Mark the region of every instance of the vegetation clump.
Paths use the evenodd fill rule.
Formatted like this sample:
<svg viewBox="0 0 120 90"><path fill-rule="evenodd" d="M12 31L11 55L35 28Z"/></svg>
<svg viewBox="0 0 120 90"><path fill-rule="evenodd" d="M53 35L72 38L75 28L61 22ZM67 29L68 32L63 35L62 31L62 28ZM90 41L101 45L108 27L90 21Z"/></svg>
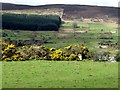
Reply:
<svg viewBox="0 0 120 90"><path fill-rule="evenodd" d="M120 62L120 50L115 57L116 59L116 61Z"/></svg>
<svg viewBox="0 0 120 90"><path fill-rule="evenodd" d="M102 61L116 61L114 60L118 61L120 60L119 55L120 57L119 53L115 56L117 57L110 57L110 53L108 52L92 52L88 49L89 48L83 45L71 45L67 46L62 49L50 48L43 46L25 46L17 47L13 44L9 44L5 42L3 42L1 43L2 47L2 55L1 60L6 61L15 61L32 60L45 60L62 61L75 61L84 60L88 59L86 60Z"/></svg>
<svg viewBox="0 0 120 90"><path fill-rule="evenodd" d="M37 31L41 30L46 31L58 31L59 28L61 24L61 18L59 16L55 15L36 15L20 14L15 14L6 13L2 14L2 22L3 26L1 27L4 29L19 30L26 30Z"/></svg>
<svg viewBox="0 0 120 90"><path fill-rule="evenodd" d="M1 59L5 61L20 61L24 60L23 55L22 57L21 53L17 52L17 48L12 44L8 44L4 42L2 42L2 55Z"/></svg>
<svg viewBox="0 0 120 90"><path fill-rule="evenodd" d="M64 61L64 60L66 61L79 60L78 54L81 54L83 59L88 59L90 57L88 53L89 53L89 51L87 47L85 46L73 45L75 46L69 45L71 46L67 46L63 49L49 48L48 48L44 46L30 46L14 47L16 46L12 44L8 44L4 42L2 42L2 60L5 61L12 61L27 60L55 60L60 61L60 60Z"/></svg>

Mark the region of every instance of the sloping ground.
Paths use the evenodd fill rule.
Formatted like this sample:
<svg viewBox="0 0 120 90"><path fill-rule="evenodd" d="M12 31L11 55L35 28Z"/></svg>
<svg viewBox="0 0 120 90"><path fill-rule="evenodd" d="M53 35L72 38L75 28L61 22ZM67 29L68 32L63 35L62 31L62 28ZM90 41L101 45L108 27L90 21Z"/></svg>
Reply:
<svg viewBox="0 0 120 90"><path fill-rule="evenodd" d="M120 9L120 8L114 7L97 6L79 5L66 5L62 4L46 5L36 6L20 5L5 3L3 3L2 6L2 10L19 10L34 9L49 9L56 8L63 9L64 11L63 15L63 19L72 19L77 18L77 19L82 17L87 18L92 18L96 17L104 19L105 18L111 18L116 20L117 17L118 19L118 9Z"/></svg>
<svg viewBox="0 0 120 90"><path fill-rule="evenodd" d="M2 4L2 10L19 10L30 9L31 7L32 6L24 5L19 5L15 4L5 3L0 3L1 4Z"/></svg>

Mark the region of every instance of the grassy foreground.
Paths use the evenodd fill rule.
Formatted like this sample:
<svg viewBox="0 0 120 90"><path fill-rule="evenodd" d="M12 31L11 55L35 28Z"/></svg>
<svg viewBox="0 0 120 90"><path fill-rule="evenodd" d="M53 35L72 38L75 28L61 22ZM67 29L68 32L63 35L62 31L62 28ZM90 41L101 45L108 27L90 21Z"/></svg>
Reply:
<svg viewBox="0 0 120 90"><path fill-rule="evenodd" d="M2 62L0 62L0 90L2 89Z"/></svg>
<svg viewBox="0 0 120 90"><path fill-rule="evenodd" d="M25 61L23 62L4 62L2 63L3 75L2 80L3 78L2 87L5 88L118 88L118 63L102 62L92 62L86 61L88 62L72 61Z"/></svg>

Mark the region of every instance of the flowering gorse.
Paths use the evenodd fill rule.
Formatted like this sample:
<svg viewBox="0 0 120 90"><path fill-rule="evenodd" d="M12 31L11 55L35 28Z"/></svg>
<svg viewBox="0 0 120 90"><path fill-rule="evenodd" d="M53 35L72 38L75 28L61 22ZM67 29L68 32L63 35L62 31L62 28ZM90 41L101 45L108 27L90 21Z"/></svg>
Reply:
<svg viewBox="0 0 120 90"><path fill-rule="evenodd" d="M79 54L81 54L82 58L85 59L90 57L89 51L87 47L83 45L79 46L81 45L71 45L67 46L62 49L50 48L48 48L44 46L30 46L14 47L16 46L12 44L8 44L4 42L2 42L2 55L1 59L5 61L16 61L31 60L55 60L59 61L59 60L63 61L64 59L64 61L79 60Z"/></svg>
<svg viewBox="0 0 120 90"><path fill-rule="evenodd" d="M2 44L2 58L1 59L5 61L18 61L23 60L22 55L18 52L17 51L17 47L16 49L15 45L11 44L8 44L4 42L2 42L1 46Z"/></svg>
<svg viewBox="0 0 120 90"><path fill-rule="evenodd" d="M52 51L51 50L50 56L52 60L63 60L63 51L59 49L58 50Z"/></svg>

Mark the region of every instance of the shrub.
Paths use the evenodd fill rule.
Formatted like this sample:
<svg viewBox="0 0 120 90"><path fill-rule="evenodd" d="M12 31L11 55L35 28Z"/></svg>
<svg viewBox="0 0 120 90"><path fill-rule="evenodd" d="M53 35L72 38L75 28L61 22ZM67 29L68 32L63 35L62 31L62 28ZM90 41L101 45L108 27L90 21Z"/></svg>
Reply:
<svg viewBox="0 0 120 90"><path fill-rule="evenodd" d="M99 62L104 61L109 61L110 57L110 52L101 51L97 51L97 52L92 53L92 55L91 55L93 60L96 61L101 61Z"/></svg>
<svg viewBox="0 0 120 90"><path fill-rule="evenodd" d="M116 55L116 57L115 55L116 61L120 62L120 50Z"/></svg>
<svg viewBox="0 0 120 90"><path fill-rule="evenodd" d="M12 44L8 44L4 42L2 42L2 60L5 61L13 61L11 60L16 61L23 60L23 59L22 55L18 52L17 51L16 47Z"/></svg>
<svg viewBox="0 0 120 90"><path fill-rule="evenodd" d="M66 57L70 57L71 53L73 56L73 54L76 55L76 59L75 60L79 59L78 58L78 54L81 54L83 59L89 58L90 56L89 51L87 47L83 45L79 46L81 45L75 45L71 46L72 45L65 47L64 50L64 56Z"/></svg>
<svg viewBox="0 0 120 90"><path fill-rule="evenodd" d="M77 60L78 58L78 56L74 54L70 54L69 59L70 60Z"/></svg>
<svg viewBox="0 0 120 90"><path fill-rule="evenodd" d="M59 49L58 50L54 49L54 51L52 48L50 55L51 59L54 60L63 60L64 59L63 56L63 51Z"/></svg>
<svg viewBox="0 0 120 90"><path fill-rule="evenodd" d="M34 30L32 31L39 30L46 30L44 31L48 30L47 31L51 30L54 31L58 31L59 28L61 24L61 18L59 16L55 15L35 15L19 14L15 14L5 13L3 14L2 15L2 25L3 23L2 28L4 29L19 30Z"/></svg>
<svg viewBox="0 0 120 90"><path fill-rule="evenodd" d="M81 54L83 58L83 59L90 58L88 57L92 54L90 54L88 48L82 45L83 46L76 45L72 46L74 45L67 46L63 49L50 48L50 49L46 47L42 46L28 46L16 47L12 44L8 44L4 42L2 44L2 60L7 61L13 61L11 60L15 61L30 60L57 60L57 61L61 60L70 61L75 60L79 60L79 59L78 55Z"/></svg>
<svg viewBox="0 0 120 90"><path fill-rule="evenodd" d="M49 49L43 46L24 46L20 48L19 47L19 52L20 52L24 59L29 60L29 59L33 59L38 60L36 59L41 59L45 60L50 59L49 54Z"/></svg>

